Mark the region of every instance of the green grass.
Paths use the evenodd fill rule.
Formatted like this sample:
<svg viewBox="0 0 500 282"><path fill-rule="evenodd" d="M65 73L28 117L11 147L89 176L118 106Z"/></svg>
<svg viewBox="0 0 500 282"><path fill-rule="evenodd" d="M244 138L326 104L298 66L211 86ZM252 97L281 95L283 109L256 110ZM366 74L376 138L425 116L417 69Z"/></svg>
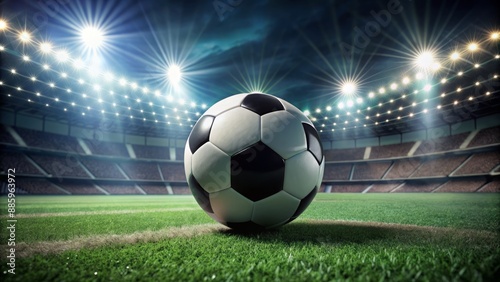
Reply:
<svg viewBox="0 0 500 282"><path fill-rule="evenodd" d="M16 275L2 274L8 281L90 281L97 280L206 281L264 281L399 280L444 281L455 280L470 281L493 280L500 269L500 194L320 194L299 219L275 231L245 235L222 228L214 228L213 220L204 214L190 196L69 196L47 197L21 196L16 199L17 210L16 239L19 249L47 244L68 244L79 240L90 241L113 237L118 241L97 243L91 248L79 248L69 251L39 253L16 259ZM0 244L5 245L8 237L5 231L6 197L0 198L1 224ZM2 252L2 271L7 269ZM126 237L134 241L119 241Z"/></svg>

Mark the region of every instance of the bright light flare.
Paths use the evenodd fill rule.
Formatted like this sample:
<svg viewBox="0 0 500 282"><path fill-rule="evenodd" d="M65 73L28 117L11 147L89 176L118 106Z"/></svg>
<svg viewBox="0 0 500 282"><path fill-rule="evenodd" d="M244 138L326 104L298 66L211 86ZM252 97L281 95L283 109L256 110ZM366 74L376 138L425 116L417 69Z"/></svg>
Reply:
<svg viewBox="0 0 500 282"><path fill-rule="evenodd" d="M349 81L350 82L346 82L341 85L341 91L342 93L347 95L351 95L355 94L357 90L357 86L355 82Z"/></svg>
<svg viewBox="0 0 500 282"><path fill-rule="evenodd" d="M455 51L456 52L453 52L450 56L451 60L455 61L459 59L460 58L460 54L459 53Z"/></svg>
<svg viewBox="0 0 500 282"><path fill-rule="evenodd" d="M477 51L479 47L478 44L473 42L474 43L470 43L467 48L468 48L468 50L472 52Z"/></svg>
<svg viewBox="0 0 500 282"><path fill-rule="evenodd" d="M170 66L167 72L167 76L170 82L173 86L178 86L182 78L182 73L181 69L177 64L176 66L175 64Z"/></svg>
<svg viewBox="0 0 500 282"><path fill-rule="evenodd" d="M498 40L500 37L500 33L498 32L494 32L492 33L490 38L494 40Z"/></svg>
<svg viewBox="0 0 500 282"><path fill-rule="evenodd" d="M24 31L19 34L19 38L22 42L26 43L30 41L31 39L31 34L26 31Z"/></svg>
<svg viewBox="0 0 500 282"><path fill-rule="evenodd" d="M432 53L428 51L424 51L426 52L423 52L417 56L416 61L417 66L421 67L422 68L428 68L432 65L434 61L434 57Z"/></svg>
<svg viewBox="0 0 500 282"><path fill-rule="evenodd" d="M40 44L40 50L44 53L50 53L52 50L52 45L50 43L46 42Z"/></svg>
<svg viewBox="0 0 500 282"><path fill-rule="evenodd" d="M0 20L0 30L3 30L7 28L7 22L4 20Z"/></svg>
<svg viewBox="0 0 500 282"><path fill-rule="evenodd" d="M61 50L57 52L56 57L59 62L66 62L69 58L69 53L65 50Z"/></svg>
<svg viewBox="0 0 500 282"><path fill-rule="evenodd" d="M92 49L96 49L102 46L103 43L105 38L103 33L99 28L93 27L85 27L80 31L80 35L83 42L86 46Z"/></svg>

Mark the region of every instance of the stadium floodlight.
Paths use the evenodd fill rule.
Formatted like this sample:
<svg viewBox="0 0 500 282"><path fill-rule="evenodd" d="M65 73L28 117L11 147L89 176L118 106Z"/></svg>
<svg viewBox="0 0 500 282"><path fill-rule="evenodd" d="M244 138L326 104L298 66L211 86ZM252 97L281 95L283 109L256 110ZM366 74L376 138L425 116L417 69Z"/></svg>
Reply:
<svg viewBox="0 0 500 282"><path fill-rule="evenodd" d="M86 47L87 47L91 49L96 49L102 46L103 43L105 38L103 32L98 28L90 26L86 26L88 27L84 27L80 32L80 35L82 40Z"/></svg>
<svg viewBox="0 0 500 282"><path fill-rule="evenodd" d="M454 52L450 55L450 59L454 61L458 60L460 58L460 54L458 52Z"/></svg>
<svg viewBox="0 0 500 282"><path fill-rule="evenodd" d="M382 88L379 88L378 92L381 94L384 94L386 91L384 87L380 87Z"/></svg>
<svg viewBox="0 0 500 282"><path fill-rule="evenodd" d="M3 30L7 28L7 22L4 20L0 20L0 30Z"/></svg>
<svg viewBox="0 0 500 282"><path fill-rule="evenodd" d="M171 85L175 87L176 86L178 86L182 78L182 71L180 67L178 65L174 64L168 67L167 76Z"/></svg>
<svg viewBox="0 0 500 282"><path fill-rule="evenodd" d="M40 49L42 52L43 53L50 53L52 49L52 45L51 44L47 42L44 42L40 44Z"/></svg>
<svg viewBox="0 0 500 282"><path fill-rule="evenodd" d="M357 87L356 83L352 81L347 81L341 85L341 92L344 94L348 95L352 95L356 93Z"/></svg>
<svg viewBox="0 0 500 282"><path fill-rule="evenodd" d="M409 77L405 77L402 79L402 83L405 84L405 85L410 83L411 81Z"/></svg>
<svg viewBox="0 0 500 282"><path fill-rule="evenodd" d="M30 41L31 40L31 36L27 31L23 31L19 34L19 38L22 42L26 43Z"/></svg>
<svg viewBox="0 0 500 282"><path fill-rule="evenodd" d="M421 53L417 55L417 56L415 59L415 64L419 67L423 69L427 69L431 68L431 67L435 61L433 53L429 51L425 51Z"/></svg>
<svg viewBox="0 0 500 282"><path fill-rule="evenodd" d="M391 90L396 90L398 86L396 83L392 83L390 86Z"/></svg>
<svg viewBox="0 0 500 282"><path fill-rule="evenodd" d="M468 50L472 52L477 51L477 50L479 47L477 43L472 42L472 43L469 44L467 48L468 48Z"/></svg>
<svg viewBox="0 0 500 282"><path fill-rule="evenodd" d="M496 40L500 38L500 33L498 32L494 32L492 33L490 38L494 40Z"/></svg>

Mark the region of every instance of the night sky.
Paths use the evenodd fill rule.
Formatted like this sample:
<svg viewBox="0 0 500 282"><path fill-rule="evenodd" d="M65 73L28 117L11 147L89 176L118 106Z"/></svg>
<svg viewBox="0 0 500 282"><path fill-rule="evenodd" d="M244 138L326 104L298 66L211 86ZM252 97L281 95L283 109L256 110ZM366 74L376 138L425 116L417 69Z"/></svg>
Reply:
<svg viewBox="0 0 500 282"><path fill-rule="evenodd" d="M498 12L494 1L417 1L411 0L353 1L252 1L248 0L194 1L79 1L57 0L45 1L6 0L1 3L2 18L36 32L38 37L45 38L76 53L87 54L79 38L78 29L86 23L99 26L106 33L105 45L93 54L99 67L130 78L151 88L167 89L165 74L168 65L175 63L183 69L183 90L174 94L210 104L235 93L261 91L283 98L304 109L341 101L340 84L347 79L355 79L358 84L357 95L364 98L368 90L390 83L393 77L399 77L411 69L414 54L419 50L431 48L445 55L458 44L481 38L498 28Z"/></svg>

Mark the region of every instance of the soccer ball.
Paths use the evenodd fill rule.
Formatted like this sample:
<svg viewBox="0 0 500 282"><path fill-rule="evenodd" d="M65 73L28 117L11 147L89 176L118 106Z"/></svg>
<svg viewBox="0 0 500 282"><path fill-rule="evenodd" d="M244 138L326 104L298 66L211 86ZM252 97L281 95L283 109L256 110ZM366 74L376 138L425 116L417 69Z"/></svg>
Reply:
<svg viewBox="0 0 500 282"><path fill-rule="evenodd" d="M317 132L310 120L299 110L288 102L271 95L259 93L236 94L222 100L211 107L202 115L194 126L187 140L184 157L185 172L189 186L194 197L202 209L215 220L231 228L250 230L275 228L294 220L304 211L314 198L321 184L325 162L321 143Z"/></svg>

